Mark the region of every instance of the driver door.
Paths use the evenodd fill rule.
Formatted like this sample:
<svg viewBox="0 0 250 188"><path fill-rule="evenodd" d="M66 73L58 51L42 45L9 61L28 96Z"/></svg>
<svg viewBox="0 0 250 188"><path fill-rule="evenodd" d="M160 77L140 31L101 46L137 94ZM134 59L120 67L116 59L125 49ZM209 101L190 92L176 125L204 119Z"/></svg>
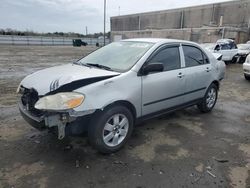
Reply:
<svg viewBox="0 0 250 188"><path fill-rule="evenodd" d="M165 46L161 48L152 55L149 59L146 64L162 63L165 69L161 72L151 73L142 76L142 115L146 115L152 113L165 109L177 106L183 103L184 99L183 93L185 93L185 82L184 69L181 69L180 46L179 44L175 44L177 45Z"/></svg>

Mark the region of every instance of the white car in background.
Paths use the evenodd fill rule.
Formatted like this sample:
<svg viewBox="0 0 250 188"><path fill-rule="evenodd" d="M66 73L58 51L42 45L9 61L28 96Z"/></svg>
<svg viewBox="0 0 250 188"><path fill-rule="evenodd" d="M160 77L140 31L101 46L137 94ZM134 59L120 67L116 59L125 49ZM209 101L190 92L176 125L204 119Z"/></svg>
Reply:
<svg viewBox="0 0 250 188"><path fill-rule="evenodd" d="M217 53L222 54L222 62L223 60L226 64L231 63L235 63L237 59L238 50L236 45L234 41L230 39L221 39L214 43L207 43L201 44L202 47L213 53Z"/></svg>
<svg viewBox="0 0 250 188"><path fill-rule="evenodd" d="M250 43L248 44L239 44L237 45L238 49L237 59L237 63L244 63L249 53L250 55Z"/></svg>
<svg viewBox="0 0 250 188"><path fill-rule="evenodd" d="M244 62L243 67L244 75L246 80L250 80L250 54L249 54L246 59L245 64Z"/></svg>
<svg viewBox="0 0 250 188"><path fill-rule="evenodd" d="M236 56L238 52L237 46L233 40L229 39L221 39L217 41L216 44L214 51L215 53L219 53L223 55L222 58L222 59L226 64L231 63L235 63L237 59L236 60Z"/></svg>

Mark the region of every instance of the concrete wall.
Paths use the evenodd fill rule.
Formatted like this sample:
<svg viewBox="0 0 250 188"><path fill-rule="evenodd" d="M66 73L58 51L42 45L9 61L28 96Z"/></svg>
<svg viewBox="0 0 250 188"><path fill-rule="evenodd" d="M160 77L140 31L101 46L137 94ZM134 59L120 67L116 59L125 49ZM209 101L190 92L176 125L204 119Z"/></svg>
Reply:
<svg viewBox="0 0 250 188"><path fill-rule="evenodd" d="M217 28L219 27L213 28L209 27L207 28L197 28L173 29L151 30L129 31L115 31L111 32L111 40L114 41L114 37L117 36L121 36L122 39L135 38L170 38L186 40L194 41L200 43L213 43L222 38L221 37L234 39L237 43L244 43L249 39L249 35L247 31L241 31L240 29L236 28Z"/></svg>
<svg viewBox="0 0 250 188"><path fill-rule="evenodd" d="M232 1L221 3L212 4L200 6L168 10L121 16L113 17L111 19L111 37L113 41L115 35L120 35L124 39L128 38L149 37L172 38L190 40L198 42L214 42L218 39L222 38L222 34L223 28L226 28L224 35L225 38L231 38L236 40L236 42L244 42L250 39L249 37L250 15L250 0L239 0L237 1Z"/></svg>
<svg viewBox="0 0 250 188"><path fill-rule="evenodd" d="M248 26L250 18L250 0L243 0L239 1L233 1L221 3L212 4L200 6L176 9L161 11L152 12L137 14L121 16L113 17L111 19L111 31L132 31L136 30L157 29L167 29L190 28L197 28L201 27L205 25L209 26L214 25L219 26L220 22L221 16L223 16L223 26L246 27Z"/></svg>

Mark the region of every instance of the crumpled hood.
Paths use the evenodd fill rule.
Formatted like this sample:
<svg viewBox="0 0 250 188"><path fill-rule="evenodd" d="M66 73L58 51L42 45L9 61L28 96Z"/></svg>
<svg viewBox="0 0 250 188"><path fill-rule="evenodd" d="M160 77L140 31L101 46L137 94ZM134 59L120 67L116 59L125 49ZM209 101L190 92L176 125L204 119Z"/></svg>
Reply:
<svg viewBox="0 0 250 188"><path fill-rule="evenodd" d="M24 87L29 89L33 88L37 91L39 95L44 95L57 89L63 86L70 85L70 83L76 83L76 81L86 80L90 80L91 78L92 82L90 83L92 83L96 82L92 80L96 79L98 81L103 80L101 79L109 78L113 76L119 75L119 73L96 68L92 67L88 67L74 64L65 64L67 65L63 65L49 68L38 71L30 75L29 75L22 80L20 85Z"/></svg>

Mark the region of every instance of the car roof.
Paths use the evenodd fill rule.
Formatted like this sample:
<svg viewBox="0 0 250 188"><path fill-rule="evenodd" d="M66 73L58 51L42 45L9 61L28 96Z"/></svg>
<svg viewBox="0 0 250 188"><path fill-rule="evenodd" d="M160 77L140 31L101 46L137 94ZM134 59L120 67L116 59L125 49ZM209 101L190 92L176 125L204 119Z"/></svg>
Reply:
<svg viewBox="0 0 250 188"><path fill-rule="evenodd" d="M154 44L161 43L186 43L193 44L197 45L198 44L190 41L188 41L175 39L159 38L136 38L132 39L126 39L121 41L136 42L141 42L156 43Z"/></svg>
<svg viewBox="0 0 250 188"><path fill-rule="evenodd" d="M218 39L216 43L218 44L222 44L225 43L226 44L230 43L234 43L234 40L230 39L219 39L219 41Z"/></svg>

